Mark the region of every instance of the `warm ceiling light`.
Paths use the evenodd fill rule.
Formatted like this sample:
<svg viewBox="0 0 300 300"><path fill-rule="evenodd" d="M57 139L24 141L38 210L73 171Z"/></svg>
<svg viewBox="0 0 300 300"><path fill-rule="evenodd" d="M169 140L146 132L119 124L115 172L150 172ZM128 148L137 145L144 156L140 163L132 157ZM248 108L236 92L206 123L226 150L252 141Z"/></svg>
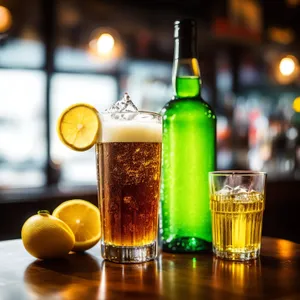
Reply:
<svg viewBox="0 0 300 300"><path fill-rule="evenodd" d="M113 50L115 43L115 41L112 35L108 33L102 33L97 40L97 51L99 54L100 55L106 55L110 54Z"/></svg>
<svg viewBox="0 0 300 300"><path fill-rule="evenodd" d="M0 33L4 33L9 30L12 24L12 17L10 12L6 7L2 6L0 6Z"/></svg>
<svg viewBox="0 0 300 300"><path fill-rule="evenodd" d="M300 97L297 97L293 102L293 106L292 106L294 111L298 113L300 113Z"/></svg>
<svg viewBox="0 0 300 300"><path fill-rule="evenodd" d="M297 58L291 55L284 55L273 59L272 63L273 65L273 70L276 81L281 84L289 84L296 80L298 78L299 74L299 64Z"/></svg>
<svg viewBox="0 0 300 300"><path fill-rule="evenodd" d="M296 6L300 4L300 0L287 0L287 4L290 6Z"/></svg>
<svg viewBox="0 0 300 300"><path fill-rule="evenodd" d="M290 56L282 58L279 64L279 69L282 75L285 76L289 76L294 72L296 68L296 64L294 58Z"/></svg>
<svg viewBox="0 0 300 300"><path fill-rule="evenodd" d="M118 32L111 28L107 27L100 27L92 32L90 39L89 46L89 53L92 54L92 57L104 61L118 60L123 56L124 52L124 47L120 38Z"/></svg>
<svg viewBox="0 0 300 300"><path fill-rule="evenodd" d="M289 28L284 28L272 27L268 29L268 35L270 39L278 43L287 45L288 44L292 43L295 39L295 35L293 30Z"/></svg>

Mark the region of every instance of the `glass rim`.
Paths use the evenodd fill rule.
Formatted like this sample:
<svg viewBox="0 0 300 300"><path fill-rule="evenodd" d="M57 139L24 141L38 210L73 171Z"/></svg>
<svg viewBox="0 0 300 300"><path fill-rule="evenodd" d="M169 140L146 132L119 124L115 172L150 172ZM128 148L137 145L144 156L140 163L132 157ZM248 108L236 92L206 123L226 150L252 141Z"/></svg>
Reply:
<svg viewBox="0 0 300 300"><path fill-rule="evenodd" d="M118 114L116 115L123 114L133 114L137 113L141 114L152 115L158 117L162 118L161 117L163 116L159 113L150 111L142 110L140 110L136 112L100 112L100 115L109 115Z"/></svg>
<svg viewBox="0 0 300 300"><path fill-rule="evenodd" d="M243 170L223 170L219 171L215 171L209 172L209 175L218 176L255 176L262 175L266 176L268 174L265 172L261 171Z"/></svg>

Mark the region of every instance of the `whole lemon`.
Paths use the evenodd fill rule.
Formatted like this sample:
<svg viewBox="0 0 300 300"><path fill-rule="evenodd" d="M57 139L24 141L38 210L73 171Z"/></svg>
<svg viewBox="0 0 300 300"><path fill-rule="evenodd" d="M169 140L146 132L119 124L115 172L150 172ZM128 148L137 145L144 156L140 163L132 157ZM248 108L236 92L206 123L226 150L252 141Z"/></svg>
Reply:
<svg viewBox="0 0 300 300"><path fill-rule="evenodd" d="M58 258L68 254L73 247L75 242L75 237L69 226L59 219L55 217L50 215L48 211L39 211L38 214L33 216L26 220L22 228L21 235L22 240L25 248L31 255L37 258L42 259Z"/></svg>

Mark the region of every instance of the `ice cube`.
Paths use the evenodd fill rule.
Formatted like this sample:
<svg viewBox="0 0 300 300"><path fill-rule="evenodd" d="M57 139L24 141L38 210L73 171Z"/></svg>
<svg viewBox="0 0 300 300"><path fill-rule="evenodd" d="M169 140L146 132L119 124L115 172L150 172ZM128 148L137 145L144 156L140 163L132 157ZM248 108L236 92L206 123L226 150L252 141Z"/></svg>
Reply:
<svg viewBox="0 0 300 300"><path fill-rule="evenodd" d="M114 113L131 112L138 112L138 110L137 108L131 100L129 94L127 93L125 93L123 98L115 103L108 109L105 111L108 113Z"/></svg>
<svg viewBox="0 0 300 300"><path fill-rule="evenodd" d="M248 189L245 188L241 186L236 186L235 188L234 186L233 193L233 194L248 193Z"/></svg>
<svg viewBox="0 0 300 300"><path fill-rule="evenodd" d="M222 189L216 192L217 194L222 195L231 195L233 190L233 188L228 185L225 185Z"/></svg>

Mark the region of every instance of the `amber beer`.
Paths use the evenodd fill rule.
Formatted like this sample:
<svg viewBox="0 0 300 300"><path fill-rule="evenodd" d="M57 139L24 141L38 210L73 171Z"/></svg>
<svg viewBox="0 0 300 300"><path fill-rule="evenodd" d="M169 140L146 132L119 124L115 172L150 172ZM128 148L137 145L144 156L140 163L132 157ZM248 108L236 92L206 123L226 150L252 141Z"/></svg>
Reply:
<svg viewBox="0 0 300 300"><path fill-rule="evenodd" d="M142 255L137 259L148 260L154 258L149 256L156 256L156 242L158 226L158 210L160 186L161 154L161 124L152 120L148 121L122 120L110 120L106 124L104 120L102 140L96 146L96 153L99 189L99 197L102 219L102 254L106 259L121 262L134 262L137 256ZM160 116L156 116L160 121Z"/></svg>
<svg viewBox="0 0 300 300"><path fill-rule="evenodd" d="M103 181L102 189L103 209L103 221L104 229L103 233L105 242L117 246L143 246L151 243L156 239L157 229L157 223L159 191L161 143L150 143L135 142L131 143L113 142L111 143L102 143L97 145L97 151L103 159L103 163L100 167Z"/></svg>

